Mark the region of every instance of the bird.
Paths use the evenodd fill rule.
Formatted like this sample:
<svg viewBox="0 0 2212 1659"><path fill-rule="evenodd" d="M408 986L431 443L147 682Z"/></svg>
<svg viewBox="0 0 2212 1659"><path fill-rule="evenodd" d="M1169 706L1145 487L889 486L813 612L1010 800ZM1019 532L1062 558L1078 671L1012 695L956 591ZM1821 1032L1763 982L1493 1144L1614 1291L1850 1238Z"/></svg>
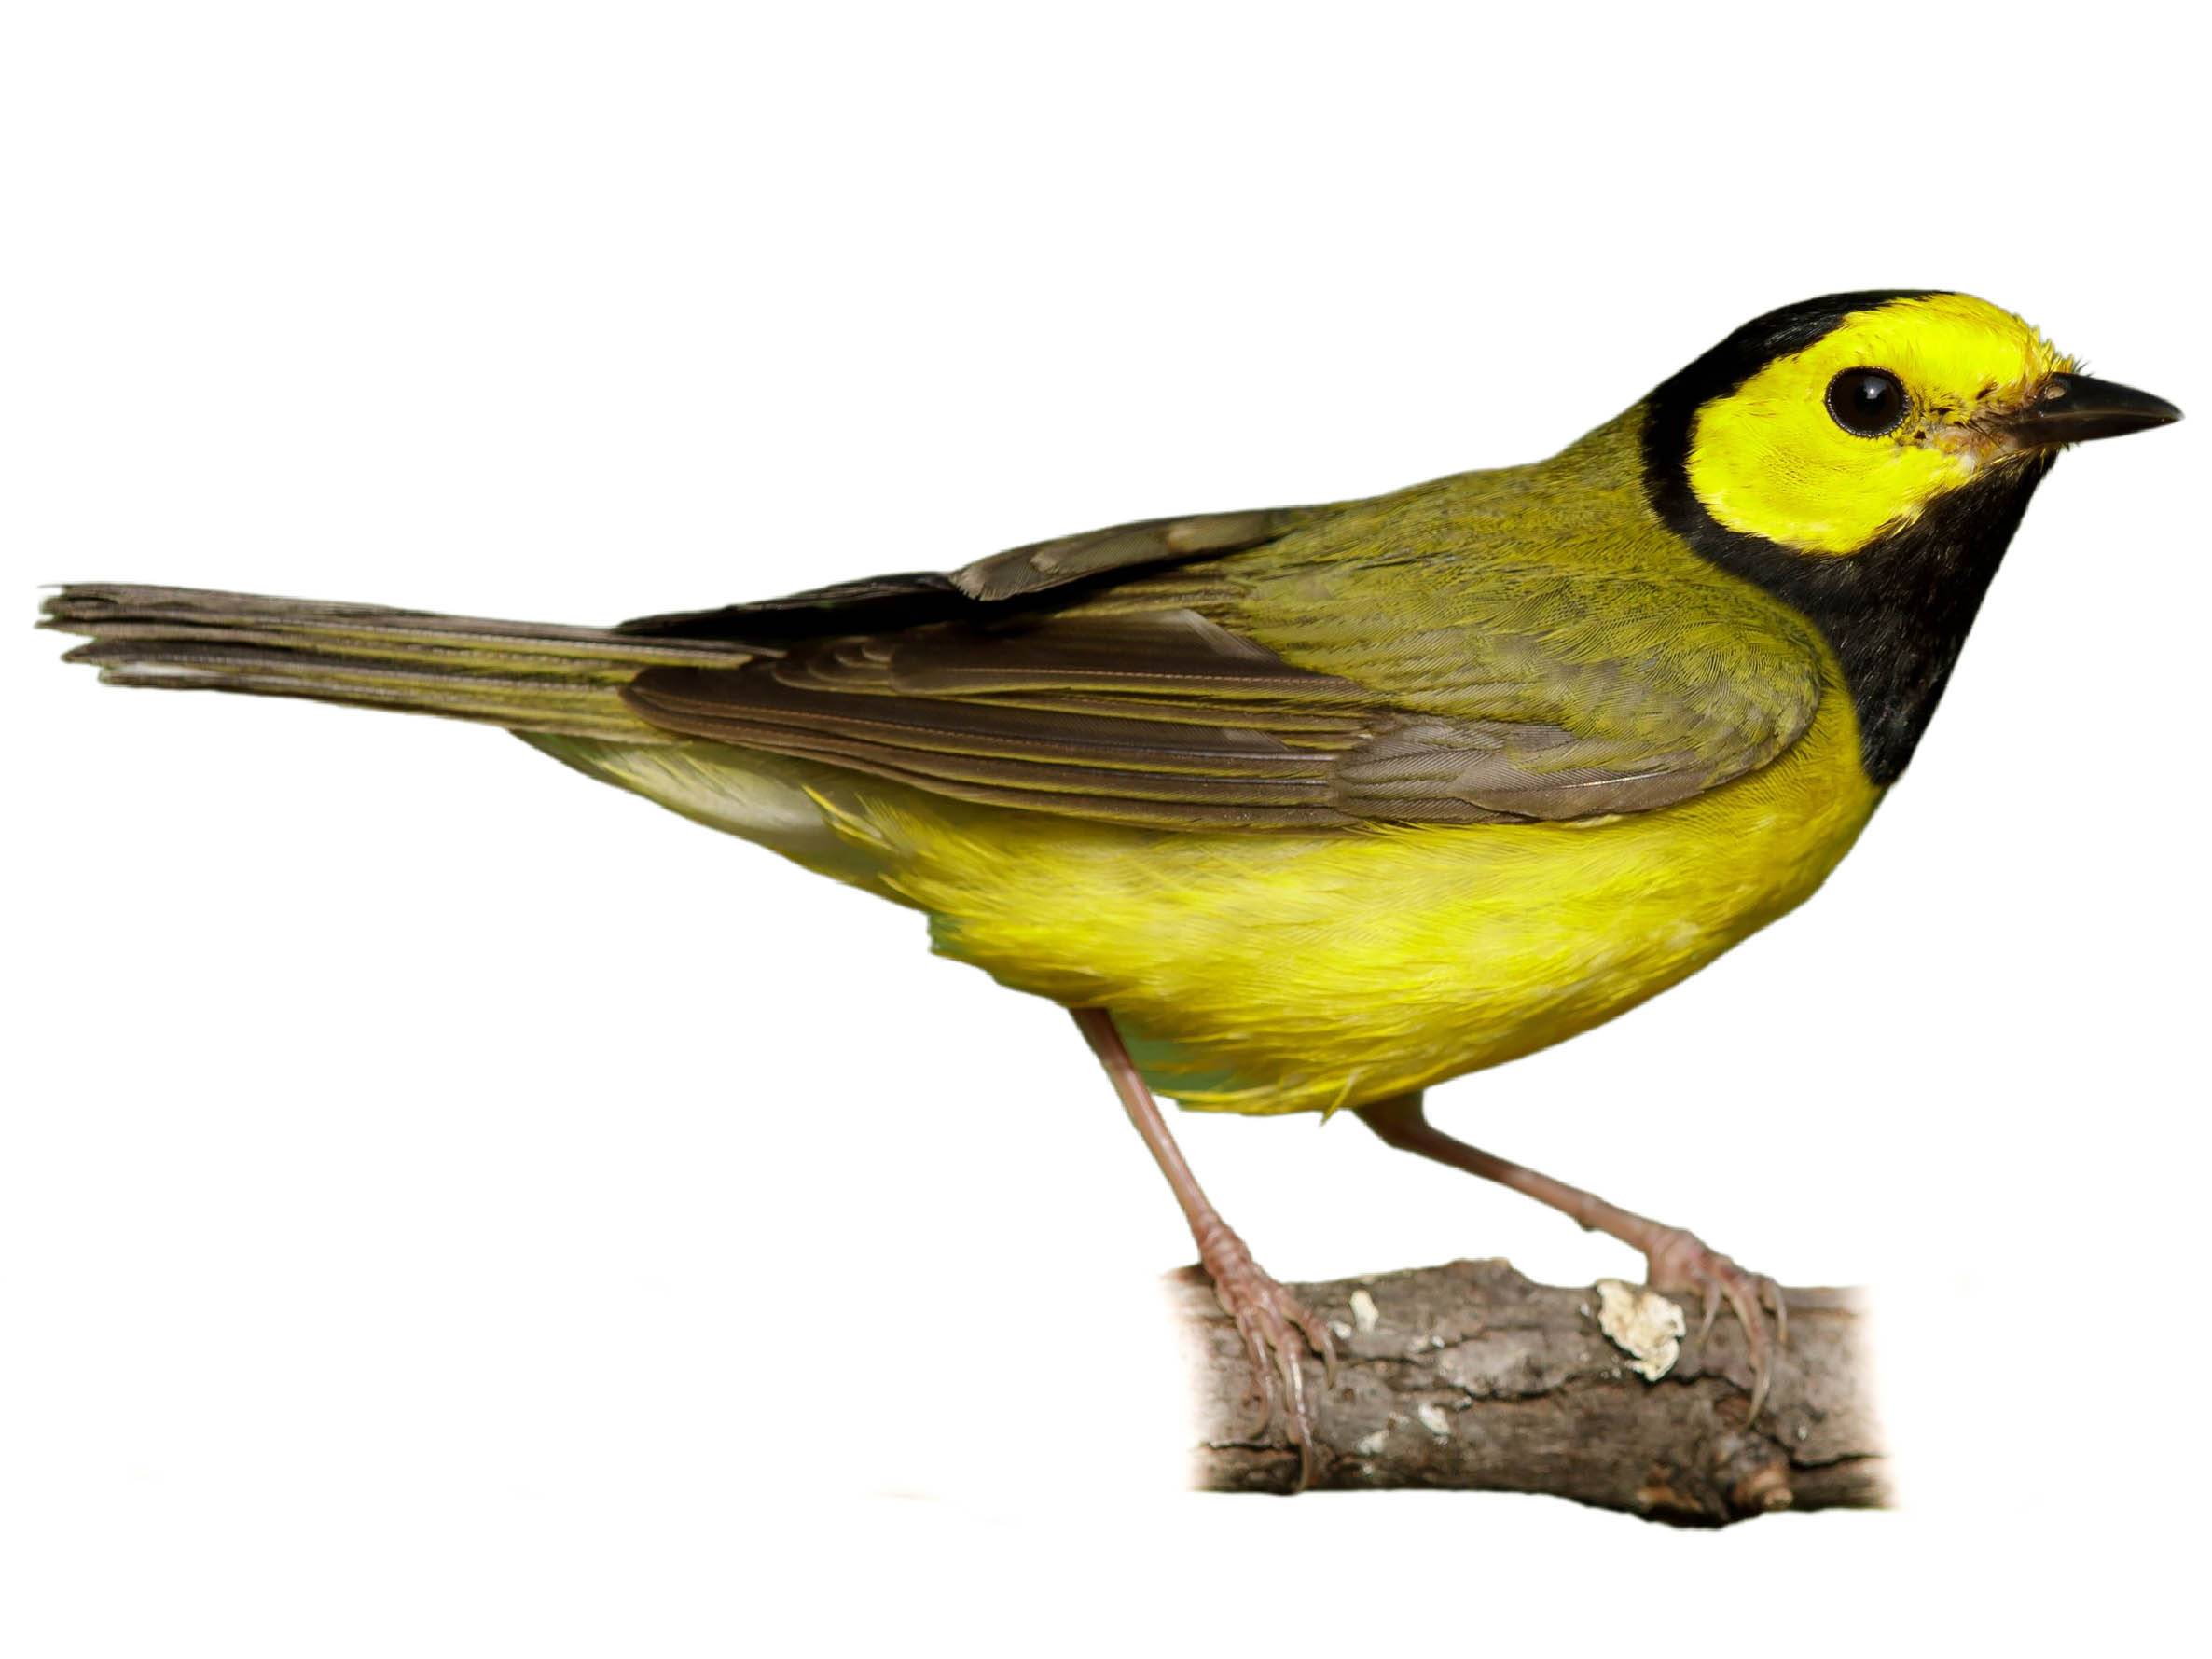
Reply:
<svg viewBox="0 0 2212 1659"><path fill-rule="evenodd" d="M1249 1359L1264 1425L1312 1480L1334 1346L1327 1325L1263 1267L1192 1173L1160 1105L1254 1115L1350 1112L1387 1143L1518 1190L1640 1252L1652 1288L1702 1299L1707 1331L1724 1306L1743 1328L1756 1416L1788 1326L1780 1290L1698 1238L1444 1134L1424 1114L1426 1089L1584 1032L1675 985L1814 893L1911 761L2027 503L2063 449L2179 420L2165 400L2086 374L2020 316L1957 291L1837 293L1763 313L1547 461L1449 476L1371 498L1151 519L997 552L954 571L899 574L595 629L156 586L75 583L46 598L41 625L89 639L66 654L117 684L296 698L490 723L580 772L923 914L933 950L1068 1009L1170 1188Z"/></svg>

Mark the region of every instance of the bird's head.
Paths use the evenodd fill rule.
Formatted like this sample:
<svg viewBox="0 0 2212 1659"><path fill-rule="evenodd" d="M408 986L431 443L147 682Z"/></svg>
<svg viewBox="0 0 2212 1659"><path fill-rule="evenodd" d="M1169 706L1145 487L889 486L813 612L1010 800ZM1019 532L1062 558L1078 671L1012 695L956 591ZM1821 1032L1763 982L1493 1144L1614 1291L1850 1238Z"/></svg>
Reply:
<svg viewBox="0 0 2212 1659"><path fill-rule="evenodd" d="M2019 480L2066 444L2145 429L2178 419L2180 411L2158 397L2084 375L2024 319L1964 294L1878 292L1832 296L1776 311L1745 325L1653 393L1646 450L1673 507L1726 531L1808 556L1854 557L1914 525L1946 498L1984 481Z"/></svg>
<svg viewBox="0 0 2212 1659"><path fill-rule="evenodd" d="M1832 296L1777 310L1747 325L1654 391L1640 408L1642 479L1651 507L1668 529L1707 560L1763 588L1815 623L1834 652L1856 707L1867 775L1885 785L1903 769L1942 690L1990 580L2048 463L2065 445L2167 424L2181 412L2160 398L2084 375L2021 318L1968 295L1941 292L1865 292Z"/></svg>

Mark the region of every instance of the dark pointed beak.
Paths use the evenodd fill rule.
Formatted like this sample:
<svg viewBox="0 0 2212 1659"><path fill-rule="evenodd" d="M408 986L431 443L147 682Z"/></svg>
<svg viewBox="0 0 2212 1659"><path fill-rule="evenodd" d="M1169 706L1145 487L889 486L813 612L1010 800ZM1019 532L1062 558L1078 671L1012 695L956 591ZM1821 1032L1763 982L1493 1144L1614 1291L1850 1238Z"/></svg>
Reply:
<svg viewBox="0 0 2212 1659"><path fill-rule="evenodd" d="M2182 411L2162 398L2126 386L2080 374L2067 373L2051 376L2037 402L2006 419L2003 426L2015 440L2030 448L2048 448L2138 432L2181 420Z"/></svg>

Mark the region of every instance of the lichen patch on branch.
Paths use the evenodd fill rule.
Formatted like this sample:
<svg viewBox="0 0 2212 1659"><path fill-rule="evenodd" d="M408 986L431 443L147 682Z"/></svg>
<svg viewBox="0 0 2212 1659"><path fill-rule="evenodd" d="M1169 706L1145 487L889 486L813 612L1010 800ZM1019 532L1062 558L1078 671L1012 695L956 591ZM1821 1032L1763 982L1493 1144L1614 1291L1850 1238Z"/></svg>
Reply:
<svg viewBox="0 0 2212 1659"><path fill-rule="evenodd" d="M1607 1337L1631 1356L1631 1370L1653 1383L1669 1374L1680 1355L1681 1339L1687 1333L1686 1318L1680 1306L1655 1291L1610 1279L1598 1280L1595 1287L1599 1295L1598 1325Z"/></svg>

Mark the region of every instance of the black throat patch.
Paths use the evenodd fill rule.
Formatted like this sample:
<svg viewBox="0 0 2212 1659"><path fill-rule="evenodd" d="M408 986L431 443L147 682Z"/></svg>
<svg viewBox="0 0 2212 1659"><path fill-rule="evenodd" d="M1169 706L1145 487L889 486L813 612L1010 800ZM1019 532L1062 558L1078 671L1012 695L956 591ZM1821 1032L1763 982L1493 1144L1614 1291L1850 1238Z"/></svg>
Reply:
<svg viewBox="0 0 2212 1659"><path fill-rule="evenodd" d="M2049 463L2048 456L1999 467L1939 498L1915 521L1850 556L1803 554L1719 524L1697 499L1686 477L1692 420L1703 403L1735 389L1766 363L1813 343L1850 313L1918 294L1917 290L1838 294L1759 318L1664 384L1648 398L1642 441L1647 496L1664 522L1704 558L1779 598L1814 622L1836 654L1852 696L1860 732L1862 767L1872 782L1886 786L1901 775L1931 718L1992 578Z"/></svg>

